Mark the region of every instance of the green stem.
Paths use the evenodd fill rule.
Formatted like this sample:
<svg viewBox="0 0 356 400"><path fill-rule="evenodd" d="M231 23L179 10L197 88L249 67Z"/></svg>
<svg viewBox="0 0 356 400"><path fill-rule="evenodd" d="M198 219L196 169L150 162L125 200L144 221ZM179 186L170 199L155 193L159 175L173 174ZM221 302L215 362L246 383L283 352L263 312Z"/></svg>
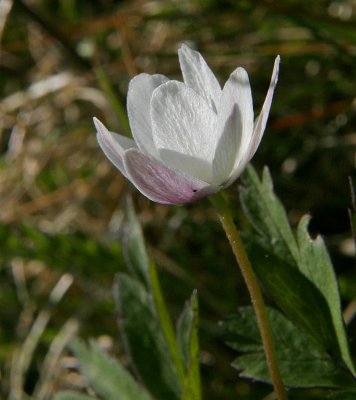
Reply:
<svg viewBox="0 0 356 400"><path fill-rule="evenodd" d="M273 337L264 302L260 288L243 244L235 225L230 211L228 205L228 201L222 192L216 193L216 195L209 197L216 210L239 266L250 295L255 312L261 336L268 367L272 383L278 400L287 400L287 394L282 381L278 365L276 352Z"/></svg>

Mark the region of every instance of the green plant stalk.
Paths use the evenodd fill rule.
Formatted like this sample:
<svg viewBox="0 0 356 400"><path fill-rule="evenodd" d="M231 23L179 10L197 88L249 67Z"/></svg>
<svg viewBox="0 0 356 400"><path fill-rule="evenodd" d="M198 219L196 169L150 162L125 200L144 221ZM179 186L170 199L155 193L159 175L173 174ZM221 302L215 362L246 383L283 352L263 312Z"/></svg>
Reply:
<svg viewBox="0 0 356 400"><path fill-rule="evenodd" d="M231 246L236 259L249 292L256 315L258 325L262 340L263 346L268 368L275 393L277 396L278 400L287 400L287 394L281 376L278 365L277 357L273 337L264 302L260 288L243 244L235 225L229 208L227 199L222 191L213 196L210 196L210 200L216 209L218 216Z"/></svg>
<svg viewBox="0 0 356 400"><path fill-rule="evenodd" d="M185 378L185 374L183 362L180 354L174 330L164 298L162 292L158 278L156 268L154 263L151 259L149 270L151 282L151 288L153 297L163 333L165 338L167 342L168 348L180 379L183 385Z"/></svg>

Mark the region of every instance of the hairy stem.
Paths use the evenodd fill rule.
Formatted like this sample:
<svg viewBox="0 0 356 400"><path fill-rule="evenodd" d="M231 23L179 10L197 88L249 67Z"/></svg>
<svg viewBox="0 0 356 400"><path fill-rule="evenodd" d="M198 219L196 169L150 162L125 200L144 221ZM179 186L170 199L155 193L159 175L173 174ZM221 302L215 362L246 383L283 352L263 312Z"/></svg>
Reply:
<svg viewBox="0 0 356 400"><path fill-rule="evenodd" d="M278 365L276 352L273 337L264 302L260 288L240 236L234 223L233 218L229 209L227 200L223 193L219 191L216 195L209 197L216 210L232 249L249 292L256 315L257 321L263 344L264 350L271 379L278 400L287 400L287 394L282 381Z"/></svg>

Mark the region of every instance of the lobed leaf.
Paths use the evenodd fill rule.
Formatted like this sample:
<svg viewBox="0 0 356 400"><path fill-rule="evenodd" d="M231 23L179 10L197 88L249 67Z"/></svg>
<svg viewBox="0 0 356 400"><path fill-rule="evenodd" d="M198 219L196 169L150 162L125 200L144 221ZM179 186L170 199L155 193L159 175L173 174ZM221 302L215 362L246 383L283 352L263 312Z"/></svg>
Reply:
<svg viewBox="0 0 356 400"><path fill-rule="evenodd" d="M309 217L304 217L300 222L296 239L289 224L286 213L281 203L274 193L272 181L267 169L264 170L262 181L260 181L255 171L250 165L244 174L240 197L245 212L256 231L262 250L259 257L255 254L256 247L251 253L252 257L258 257L258 262L251 262L268 293L294 324L310 334L323 345L324 349L333 353L336 358L341 358L350 371L355 375L355 372L348 347L346 333L341 312L340 299L337 282L328 253L321 238L312 241L307 231Z"/></svg>
<svg viewBox="0 0 356 400"><path fill-rule="evenodd" d="M289 223L286 213L282 204L274 193L272 179L267 168L264 169L262 181L260 181L257 174L251 165L249 165L242 177L243 186L240 187L240 195L241 203L245 213L256 230L266 243L273 249L275 254L282 259L288 261L291 265L295 265L299 257L297 244Z"/></svg>
<svg viewBox="0 0 356 400"><path fill-rule="evenodd" d="M267 309L276 343L277 357L283 380L286 385L294 387L333 387L337 388L350 387L356 387L356 383L349 372L330 357L320 346L301 330L297 328L285 317L279 312L273 309ZM232 364L235 368L241 371L240 376L256 379L267 382L270 380L262 344L254 312L251 306L239 309L239 313L231 316L224 322L223 326L229 345L245 353L238 357Z"/></svg>
<svg viewBox="0 0 356 400"><path fill-rule="evenodd" d="M255 242L250 239L247 245L247 251L253 261L254 270L262 284L263 288L271 298L296 326L302 329L313 337L315 341L329 351L337 355L339 350L330 311L325 299L315 285L310 281L297 269L284 262Z"/></svg>
<svg viewBox="0 0 356 400"><path fill-rule="evenodd" d="M299 223L297 235L300 252L300 256L298 266L300 271L312 282L313 282L325 299L328 305L335 330L339 346L342 359L356 377L356 373L349 351L346 333L341 309L341 305L337 281L330 258L323 240L319 235L315 240L311 238L307 229L310 218L309 216L304 216Z"/></svg>

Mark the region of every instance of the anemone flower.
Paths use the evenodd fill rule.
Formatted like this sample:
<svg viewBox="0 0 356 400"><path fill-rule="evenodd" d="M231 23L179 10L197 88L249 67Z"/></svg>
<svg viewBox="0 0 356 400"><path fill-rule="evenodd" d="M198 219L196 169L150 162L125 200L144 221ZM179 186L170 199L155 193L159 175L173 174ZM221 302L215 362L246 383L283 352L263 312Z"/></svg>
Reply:
<svg viewBox="0 0 356 400"><path fill-rule="evenodd" d="M245 69L239 66L230 76L222 89L217 79L199 52L191 50L187 45L182 45L178 52L184 82L168 79L165 75L141 73L131 80L128 88L127 107L129 122L134 140L109 131L98 119L94 118L99 144L108 158L119 170L140 192L153 201L165 204L185 204L215 193L233 183L239 176L255 153L265 129L278 76L280 56L275 59L270 85L265 100L258 118L254 121L252 96L248 75Z"/></svg>

